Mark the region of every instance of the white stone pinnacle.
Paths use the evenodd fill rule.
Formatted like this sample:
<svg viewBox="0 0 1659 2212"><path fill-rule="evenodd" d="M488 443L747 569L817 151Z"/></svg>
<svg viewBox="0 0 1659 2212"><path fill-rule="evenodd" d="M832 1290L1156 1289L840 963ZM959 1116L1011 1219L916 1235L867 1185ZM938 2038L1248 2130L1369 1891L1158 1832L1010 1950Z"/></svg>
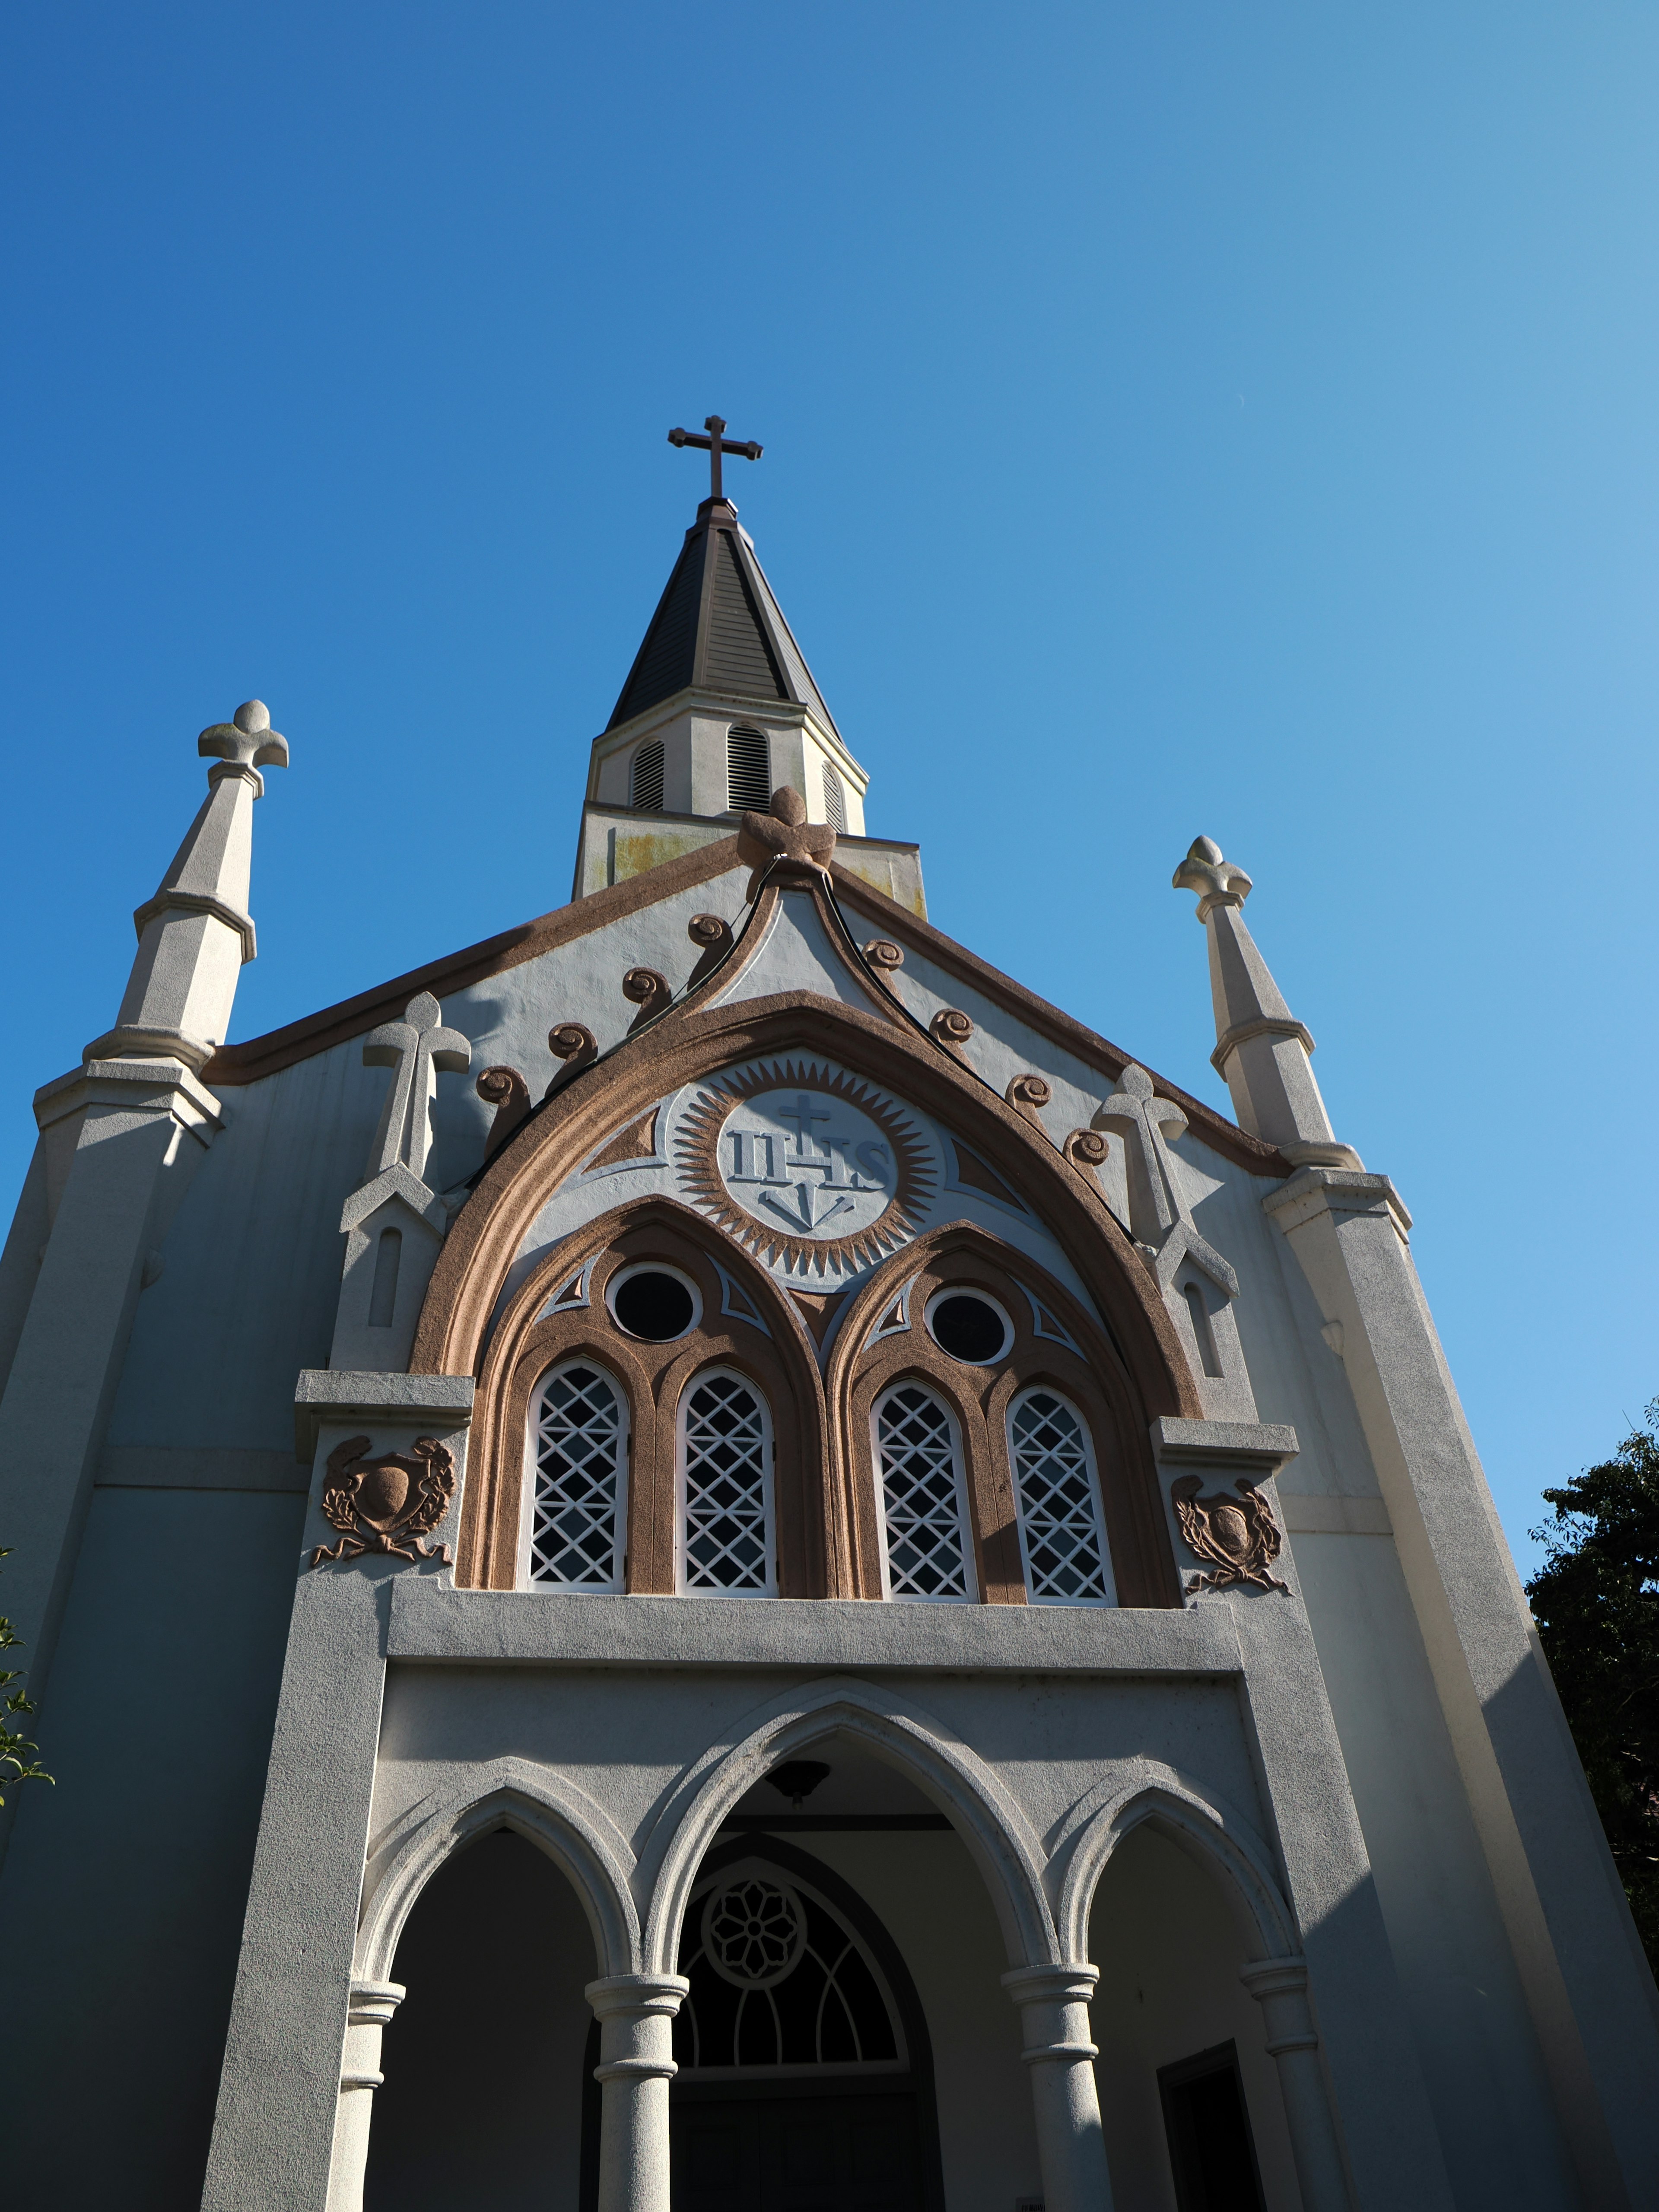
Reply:
<svg viewBox="0 0 1659 2212"><path fill-rule="evenodd" d="M1216 841L1202 836L1195 840L1172 878L1174 887L1198 893L1197 918L1206 928L1217 1038L1212 1063L1227 1082L1240 1126L1277 1147L1295 1165L1361 1166L1354 1150L1335 1139L1310 1060L1315 1040L1292 1014L1243 920L1242 907L1254 885L1249 874L1224 859Z"/></svg>
<svg viewBox="0 0 1659 2212"><path fill-rule="evenodd" d="M252 805L264 792L261 767L289 765L288 741L271 728L264 702L252 699L238 708L232 722L210 726L198 736L198 754L216 759L208 774L209 793L155 895L134 912L140 945L114 1029L88 1045L85 1059L174 1058L198 1072L225 1037L240 966L257 954L255 930L248 908L252 851Z"/></svg>

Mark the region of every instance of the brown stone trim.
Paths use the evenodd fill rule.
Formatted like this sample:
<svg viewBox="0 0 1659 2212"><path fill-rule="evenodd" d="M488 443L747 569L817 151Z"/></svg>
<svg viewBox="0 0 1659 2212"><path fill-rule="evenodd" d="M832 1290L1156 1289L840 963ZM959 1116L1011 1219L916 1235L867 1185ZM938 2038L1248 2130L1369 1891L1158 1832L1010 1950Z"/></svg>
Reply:
<svg viewBox="0 0 1659 2212"><path fill-rule="evenodd" d="M972 982L984 995L1079 1060L1107 1074L1114 1083L1134 1057L1058 1009L860 878L832 864L836 899L880 923L887 938L902 944L906 939L955 976ZM1201 1142L1254 1175L1285 1178L1294 1170L1276 1148L1247 1133L1214 1109L1150 1069L1157 1092L1179 1103Z"/></svg>
<svg viewBox="0 0 1659 2212"><path fill-rule="evenodd" d="M717 878L737 867L735 834L591 895L250 1041L220 1048L205 1065L202 1079L214 1087L235 1086L260 1079L401 1015L411 997L425 990L441 998L538 957L688 888Z"/></svg>
<svg viewBox="0 0 1659 2212"><path fill-rule="evenodd" d="M556 1362L580 1354L607 1370L629 1395L630 1431L626 1587L631 1591L672 1595L675 1579L677 1413L684 1386L703 1368L716 1364L748 1375L765 1395L774 1420L775 1540L781 1595L799 1597L826 1595L823 1398L813 1349L800 1318L771 1279L676 1202L650 1196L623 1205L563 1241L514 1292L493 1334L479 1372L457 1567L459 1586L510 1589L515 1583L529 1403L539 1380ZM643 1345L617 1328L605 1305L605 1285L618 1267L643 1259L659 1259L693 1278L702 1297L702 1317L691 1335L665 1346ZM770 1336L720 1312L722 1288L712 1260L714 1250L765 1319ZM592 1258L587 1304L537 1318L548 1297Z"/></svg>
<svg viewBox="0 0 1659 2212"><path fill-rule="evenodd" d="M857 1531L857 1595L880 1595L880 1537L871 1414L878 1392L909 1373L940 1391L957 1414L963 1433L982 1593L987 1601L1023 1601L1025 1596L1006 1437L1006 1407L1015 1391L1044 1381L1077 1405L1091 1429L1119 1601L1124 1607L1178 1607L1180 1589L1149 1443L1145 1401L1134 1378L1092 1318L1048 1272L975 1225L957 1222L930 1233L876 1273L858 1293L836 1336L825 1375L832 1475L842 1489L836 1509ZM951 1359L935 1346L924 1324L925 1308L935 1290L957 1282L978 1285L1004 1306L1016 1333L1012 1350L994 1367L981 1370ZM1084 1357L1034 1333L1030 1291L1071 1332ZM908 1329L868 1340L907 1281L910 1285Z"/></svg>
<svg viewBox="0 0 1659 2212"><path fill-rule="evenodd" d="M623 1129L588 1163L585 1172L590 1174L635 1159L653 1159L657 1154L657 1126L661 1107L653 1107Z"/></svg>
<svg viewBox="0 0 1659 2212"><path fill-rule="evenodd" d="M690 1000L616 1049L603 1065L561 1089L486 1170L450 1230L428 1285L410 1363L412 1372L481 1373L490 1316L531 1223L568 1174L624 1124L668 1093L749 1056L801 1051L836 1060L962 1133L981 1155L994 1158L1016 1193L1055 1237L1107 1319L1135 1376L1147 1419L1162 1413L1197 1419L1202 1408L1174 1326L1155 1287L1091 1176L1083 1176L1014 1109L910 1028L810 993L791 993L713 1006Z"/></svg>

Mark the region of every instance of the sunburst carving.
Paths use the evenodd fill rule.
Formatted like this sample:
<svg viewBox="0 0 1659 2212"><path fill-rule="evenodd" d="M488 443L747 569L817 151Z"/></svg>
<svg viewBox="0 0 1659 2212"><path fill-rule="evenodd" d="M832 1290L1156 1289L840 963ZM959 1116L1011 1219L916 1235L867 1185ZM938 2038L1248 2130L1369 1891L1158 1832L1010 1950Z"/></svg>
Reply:
<svg viewBox="0 0 1659 2212"><path fill-rule="evenodd" d="M821 1063L785 1060L751 1065L730 1072L701 1089L681 1116L674 1143L679 1176L687 1198L742 1248L797 1276L841 1275L878 1262L918 1234L922 1215L933 1198L938 1176L930 1150L908 1115L860 1079ZM896 1176L891 1197L876 1220L842 1237L799 1237L760 1221L736 1202L725 1186L719 1164L719 1142L726 1121L735 1109L756 1096L792 1086L844 1102L875 1123L890 1146Z"/></svg>

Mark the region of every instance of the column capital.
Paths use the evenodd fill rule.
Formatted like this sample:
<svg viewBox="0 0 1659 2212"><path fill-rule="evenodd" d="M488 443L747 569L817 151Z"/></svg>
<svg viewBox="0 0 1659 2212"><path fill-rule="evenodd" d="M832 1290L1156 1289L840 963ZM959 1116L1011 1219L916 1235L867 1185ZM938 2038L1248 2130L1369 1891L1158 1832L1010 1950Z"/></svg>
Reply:
<svg viewBox="0 0 1659 2212"><path fill-rule="evenodd" d="M1317 2050L1320 2042L1307 1998L1308 1969L1305 1958L1298 1955L1249 1962L1238 1970L1240 1981L1264 2009L1267 2054L1276 2059L1289 2052Z"/></svg>
<svg viewBox="0 0 1659 2212"><path fill-rule="evenodd" d="M1000 1978L1012 2000L1022 2008L1027 2042L1020 2055L1027 2065L1071 2065L1095 2059L1098 2047L1089 2039L1086 2008L1099 1978L1097 1969L1085 1960L1025 1966L1003 1974Z"/></svg>
<svg viewBox="0 0 1659 2212"><path fill-rule="evenodd" d="M353 1981L349 1987L348 2022L350 2026L386 2027L407 1994L406 1985L389 1982Z"/></svg>
<svg viewBox="0 0 1659 2212"><path fill-rule="evenodd" d="M604 2021L614 2018L644 2018L656 2014L673 2018L690 1989L689 1980L683 1976L639 1974L604 1977L585 1985L584 1995L598 2019Z"/></svg>
<svg viewBox="0 0 1659 2212"><path fill-rule="evenodd" d="M1000 1978L1012 2002L1020 2005L1039 2002L1064 2003L1090 2002L1099 1978L1099 1970L1085 1960L1027 1966L1005 1972Z"/></svg>

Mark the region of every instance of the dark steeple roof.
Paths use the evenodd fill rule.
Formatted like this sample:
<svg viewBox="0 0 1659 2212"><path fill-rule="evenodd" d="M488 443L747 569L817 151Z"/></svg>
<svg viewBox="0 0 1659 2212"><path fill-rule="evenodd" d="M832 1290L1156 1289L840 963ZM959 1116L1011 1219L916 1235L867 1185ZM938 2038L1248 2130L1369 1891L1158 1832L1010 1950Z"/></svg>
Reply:
<svg viewBox="0 0 1659 2212"><path fill-rule="evenodd" d="M710 499L702 502L607 726L628 721L681 690L694 688L750 701L787 701L806 707L828 730L839 735L730 501Z"/></svg>

